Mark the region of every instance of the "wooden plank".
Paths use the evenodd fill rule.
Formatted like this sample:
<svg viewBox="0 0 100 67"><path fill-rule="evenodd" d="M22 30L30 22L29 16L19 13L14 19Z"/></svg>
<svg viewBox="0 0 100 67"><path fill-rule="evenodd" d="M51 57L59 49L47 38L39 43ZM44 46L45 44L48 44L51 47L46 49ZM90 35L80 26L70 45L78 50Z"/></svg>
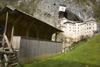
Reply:
<svg viewBox="0 0 100 67"><path fill-rule="evenodd" d="M13 51L10 44L6 35L4 37L6 41L9 48L10 52L14 52Z"/></svg>
<svg viewBox="0 0 100 67"><path fill-rule="evenodd" d="M18 51L20 47L20 43L21 37L20 36L14 36L13 39L12 46L15 51L17 49Z"/></svg>
<svg viewBox="0 0 100 67"><path fill-rule="evenodd" d="M18 61L17 63L14 63L9 66L9 67L13 67L15 65L19 65Z"/></svg>
<svg viewBox="0 0 100 67"><path fill-rule="evenodd" d="M4 51L0 51L0 55L3 54L15 54L16 52Z"/></svg>
<svg viewBox="0 0 100 67"><path fill-rule="evenodd" d="M6 19L5 26L4 35L6 35L7 28L8 16L8 11L6 15Z"/></svg>
<svg viewBox="0 0 100 67"><path fill-rule="evenodd" d="M0 42L1 43L5 43L7 42L1 41Z"/></svg>
<svg viewBox="0 0 100 67"><path fill-rule="evenodd" d="M57 31L55 34L55 41L57 41Z"/></svg>
<svg viewBox="0 0 100 67"><path fill-rule="evenodd" d="M52 28L49 28L45 33L45 39L46 41L47 33L47 32Z"/></svg>
<svg viewBox="0 0 100 67"><path fill-rule="evenodd" d="M29 28L27 28L27 32L26 37L29 37Z"/></svg>
<svg viewBox="0 0 100 67"><path fill-rule="evenodd" d="M10 44L12 45L13 38L14 32L14 21L13 23L11 35L11 39Z"/></svg>
<svg viewBox="0 0 100 67"><path fill-rule="evenodd" d="M0 35L0 37L3 37L3 35Z"/></svg>
<svg viewBox="0 0 100 67"><path fill-rule="evenodd" d="M14 63L16 61L3 61L1 62L0 63Z"/></svg>
<svg viewBox="0 0 100 67"><path fill-rule="evenodd" d="M10 60L11 53L10 55L9 53L8 57L8 61L7 62L11 61ZM9 65L9 64L10 63L6 64Z"/></svg>
<svg viewBox="0 0 100 67"><path fill-rule="evenodd" d="M39 33L37 27L34 25L33 24L35 31L36 29L37 35L37 40L39 36L38 37Z"/></svg>
<svg viewBox="0 0 100 67"><path fill-rule="evenodd" d="M4 34L3 39L4 42L5 42L4 36L6 35L7 27L8 16L8 12L7 11L6 17L5 28L3 36ZM3 43L2 44L4 50L4 44L6 43Z"/></svg>
<svg viewBox="0 0 100 67"><path fill-rule="evenodd" d="M4 57L7 62L8 60L6 53L5 55L4 53ZM4 65L7 66L9 64L7 63Z"/></svg>
<svg viewBox="0 0 100 67"><path fill-rule="evenodd" d="M3 62L3 55L0 55L0 62ZM0 67L4 67L4 64L2 63L0 63Z"/></svg>
<svg viewBox="0 0 100 67"><path fill-rule="evenodd" d="M21 16L13 22L12 31L11 35L11 39L10 44L12 45L14 33L15 24L21 17Z"/></svg>
<svg viewBox="0 0 100 67"><path fill-rule="evenodd" d="M30 27L34 24L35 21L30 24L29 25L27 29L26 37L29 37L29 31Z"/></svg>

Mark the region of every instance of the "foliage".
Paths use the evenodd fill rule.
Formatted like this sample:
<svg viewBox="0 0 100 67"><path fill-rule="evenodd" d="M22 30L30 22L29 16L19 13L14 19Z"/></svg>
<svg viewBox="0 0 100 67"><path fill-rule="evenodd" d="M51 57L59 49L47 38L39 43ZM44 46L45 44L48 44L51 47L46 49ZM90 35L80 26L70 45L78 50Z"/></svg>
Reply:
<svg viewBox="0 0 100 67"><path fill-rule="evenodd" d="M33 15L36 10L37 4L41 2L43 0L31 0L27 1L25 0L21 0L21 1L18 6L18 0L0 0L0 9L4 7L4 5L7 5L5 4L10 5L25 12L31 15Z"/></svg>
<svg viewBox="0 0 100 67"><path fill-rule="evenodd" d="M77 42L73 42L73 45L72 43L71 47L75 47L76 45L80 45L84 44L87 40L88 39L84 38L84 36L81 36L81 40Z"/></svg>
<svg viewBox="0 0 100 67"><path fill-rule="evenodd" d="M37 4L41 2L43 0L20 0L23 2L20 2L19 6L18 4L18 0L0 0L0 9L4 7L4 5L6 5L7 4L12 6L23 11L24 11L29 14L33 15L36 10ZM68 1L66 0L65 4L66 3L67 5L67 2L76 2L78 5L83 6L87 6L85 5L92 7L92 10L94 14L94 18L99 22L100 22L100 8L99 10L100 6L100 0L70 0ZM84 8L83 11L86 11ZM87 11L87 13L88 13L88 12Z"/></svg>
<svg viewBox="0 0 100 67"><path fill-rule="evenodd" d="M90 38L90 36L86 35L85 38L87 40L91 39Z"/></svg>
<svg viewBox="0 0 100 67"><path fill-rule="evenodd" d="M98 31L94 31L94 34L98 33Z"/></svg>
<svg viewBox="0 0 100 67"><path fill-rule="evenodd" d="M71 51L70 51L65 54L61 54L51 57L37 61L36 61L29 63L25 64L21 64L21 65L15 67L100 67L100 34L98 35L95 37L94 37L82 45L79 46Z"/></svg>

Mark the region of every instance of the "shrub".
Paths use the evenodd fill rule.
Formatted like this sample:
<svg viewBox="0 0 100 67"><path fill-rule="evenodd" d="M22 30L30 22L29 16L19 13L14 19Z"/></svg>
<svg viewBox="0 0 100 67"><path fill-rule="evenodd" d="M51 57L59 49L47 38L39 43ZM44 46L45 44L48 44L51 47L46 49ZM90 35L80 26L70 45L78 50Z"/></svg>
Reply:
<svg viewBox="0 0 100 67"><path fill-rule="evenodd" d="M72 43L71 47L75 47L76 45L80 45L86 42L88 40L86 38L82 38L81 40L77 42L73 42L73 45Z"/></svg>

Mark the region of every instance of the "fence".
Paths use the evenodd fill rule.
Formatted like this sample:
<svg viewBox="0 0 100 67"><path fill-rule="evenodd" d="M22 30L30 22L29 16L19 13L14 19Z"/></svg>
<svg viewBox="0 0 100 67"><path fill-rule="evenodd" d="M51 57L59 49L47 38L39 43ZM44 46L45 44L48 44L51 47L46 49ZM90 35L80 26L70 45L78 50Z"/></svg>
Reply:
<svg viewBox="0 0 100 67"><path fill-rule="evenodd" d="M41 40L29 38L21 37L20 42L19 50L18 55L18 59L20 63L24 63L34 61L32 60L36 60L48 57L61 52L62 45L61 42L57 42L49 41Z"/></svg>

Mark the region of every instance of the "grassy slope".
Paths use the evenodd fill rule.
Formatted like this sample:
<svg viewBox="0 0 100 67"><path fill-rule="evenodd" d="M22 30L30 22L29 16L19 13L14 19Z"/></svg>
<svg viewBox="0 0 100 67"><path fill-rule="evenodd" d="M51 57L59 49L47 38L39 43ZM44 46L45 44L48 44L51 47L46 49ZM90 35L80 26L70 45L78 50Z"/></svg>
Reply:
<svg viewBox="0 0 100 67"><path fill-rule="evenodd" d="M100 34L98 35L95 37L94 37L90 40L84 44L79 46L73 50L69 52L68 52L65 54L61 54L48 58L37 61L32 62L27 64L23 64L19 66L15 66L18 67L100 67Z"/></svg>

